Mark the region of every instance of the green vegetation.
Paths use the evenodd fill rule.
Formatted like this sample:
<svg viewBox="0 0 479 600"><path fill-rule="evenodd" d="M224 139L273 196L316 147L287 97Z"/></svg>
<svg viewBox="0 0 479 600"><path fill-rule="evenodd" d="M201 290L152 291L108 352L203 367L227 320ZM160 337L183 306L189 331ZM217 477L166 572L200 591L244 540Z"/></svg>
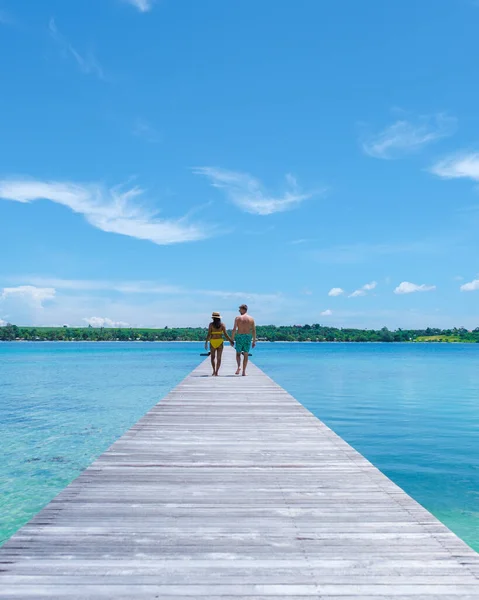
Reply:
<svg viewBox="0 0 479 600"><path fill-rule="evenodd" d="M471 343L478 342L477 335L474 335L474 331L472 333L462 338L457 335L442 335L424 336L420 336L416 338L415 342L443 342L447 343L456 342L462 342Z"/></svg>
<svg viewBox="0 0 479 600"><path fill-rule="evenodd" d="M424 330L405 330L399 329L392 331L385 327L380 330L341 329L314 324L299 326L279 326L269 325L256 327L259 340L273 342L277 341L326 342L460 342L479 343L479 327L471 331L461 328L446 330L428 328ZM31 341L194 341L202 341L206 338L207 328L168 328L158 329L126 328L60 327L20 327L8 324L0 328L0 341L26 340Z"/></svg>

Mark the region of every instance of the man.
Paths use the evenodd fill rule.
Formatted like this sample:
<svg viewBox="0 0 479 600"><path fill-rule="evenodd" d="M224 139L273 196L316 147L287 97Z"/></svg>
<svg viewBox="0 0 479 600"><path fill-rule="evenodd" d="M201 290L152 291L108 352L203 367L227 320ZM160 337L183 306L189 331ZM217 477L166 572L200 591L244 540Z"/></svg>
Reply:
<svg viewBox="0 0 479 600"><path fill-rule="evenodd" d="M241 369L241 354L243 354L243 364L242 375L246 376L246 369L248 362L248 357L251 344L254 349L256 342L256 328L254 319L247 314L248 307L245 303L239 307L240 316L235 319L232 337L235 343L237 364L238 368L235 374L239 376Z"/></svg>

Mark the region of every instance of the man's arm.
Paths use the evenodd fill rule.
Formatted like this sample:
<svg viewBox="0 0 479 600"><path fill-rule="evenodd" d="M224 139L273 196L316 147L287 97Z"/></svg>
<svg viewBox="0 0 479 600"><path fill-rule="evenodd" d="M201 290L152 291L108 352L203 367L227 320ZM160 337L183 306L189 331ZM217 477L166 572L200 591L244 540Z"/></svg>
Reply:
<svg viewBox="0 0 479 600"><path fill-rule="evenodd" d="M254 348L256 345L256 325L254 320L253 318L252 327L253 336L252 347Z"/></svg>

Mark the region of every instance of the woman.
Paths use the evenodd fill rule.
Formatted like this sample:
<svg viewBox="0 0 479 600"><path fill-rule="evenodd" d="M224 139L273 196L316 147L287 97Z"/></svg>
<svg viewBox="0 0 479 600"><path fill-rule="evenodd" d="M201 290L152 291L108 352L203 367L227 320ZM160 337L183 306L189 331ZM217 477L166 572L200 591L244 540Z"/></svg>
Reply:
<svg viewBox="0 0 479 600"><path fill-rule="evenodd" d="M221 315L217 312L213 312L212 317L213 321L209 325L207 337L205 343L205 350L210 342L211 362L213 370L213 376L217 376L220 368L224 341L223 336L226 337L233 347L234 343L232 339L228 334L225 326L221 320Z"/></svg>

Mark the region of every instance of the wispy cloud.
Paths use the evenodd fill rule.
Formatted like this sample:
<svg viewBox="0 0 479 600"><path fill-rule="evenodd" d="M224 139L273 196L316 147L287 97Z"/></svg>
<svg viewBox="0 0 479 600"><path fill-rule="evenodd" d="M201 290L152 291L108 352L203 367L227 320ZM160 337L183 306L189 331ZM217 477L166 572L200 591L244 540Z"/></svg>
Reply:
<svg viewBox="0 0 479 600"><path fill-rule="evenodd" d="M124 281L100 280L76 280L47 277L27 276L17 278L18 280L27 281L31 284L37 286L48 286L57 289L75 291L100 291L116 292L128 294L176 294L183 293L184 289L180 287L159 282L139 280L135 281L128 280Z"/></svg>
<svg viewBox="0 0 479 600"><path fill-rule="evenodd" d="M133 127L132 132L135 137L141 138L148 142L153 143L157 143L161 141L161 137L159 133L151 123L142 118L137 118L134 123Z"/></svg>
<svg viewBox="0 0 479 600"><path fill-rule="evenodd" d="M342 295L345 293L343 289L338 287L334 287L328 292L328 296L335 297Z"/></svg>
<svg viewBox="0 0 479 600"><path fill-rule="evenodd" d="M306 243L312 240L305 238L302 239L299 239L290 241L289 243L292 245L298 245Z"/></svg>
<svg viewBox="0 0 479 600"><path fill-rule="evenodd" d="M236 301L243 302L245 301L262 303L265 302L272 302L281 298L283 294L277 293L271 294L267 294L251 292L236 291L214 290L206 290L192 290L190 293L221 298L225 300L230 300L235 299Z"/></svg>
<svg viewBox="0 0 479 600"><path fill-rule="evenodd" d="M67 207L76 213L82 214L91 225L103 231L151 241L159 245L187 242L204 239L211 234L202 226L195 224L188 224L184 218L173 220L156 218L157 211L149 210L138 203L138 199L144 195L145 191L138 187L126 189L119 186L108 189L99 184L78 184L70 182L49 182L30 180L0 180L0 198L25 203L45 199Z"/></svg>
<svg viewBox="0 0 479 600"><path fill-rule="evenodd" d="M146 280L127 280L123 281L105 280L79 280L26 275L14 278L15 281L28 281L29 285L11 289L30 288L35 287L39 289L63 290L75 292L80 291L103 292L116 292L124 294L145 295L175 295L213 297L221 298L227 300L258 302L268 302L276 300L282 297L282 293L264 293L241 291L206 289L192 289L166 283Z"/></svg>
<svg viewBox="0 0 479 600"><path fill-rule="evenodd" d="M377 284L377 282L373 281L365 285L351 293L349 297L353 298L367 295L367 292L372 290L376 288Z"/></svg>
<svg viewBox="0 0 479 600"><path fill-rule="evenodd" d="M227 323L232 322L237 314L237 307L246 301L258 321L276 322L286 306L297 306L297 298L289 300L280 293L267 293L232 290L187 288L164 282L137 280L112 280L64 279L56 277L26 275L9 278L4 292L0 286L0 318L18 325L28 324L41 325L83 324L88 322L95 326L120 326L119 323L141 326L160 327L167 326L198 326L208 322L212 310L219 310Z"/></svg>
<svg viewBox="0 0 479 600"><path fill-rule="evenodd" d="M150 11L153 7L155 0L124 0L122 1L133 6L136 8L141 12L146 12Z"/></svg>
<svg viewBox="0 0 479 600"><path fill-rule="evenodd" d="M395 288L394 293L397 294L406 294L418 292L423 292L432 291L436 290L436 286L432 285L428 285L424 284L420 285L405 281Z"/></svg>
<svg viewBox="0 0 479 600"><path fill-rule="evenodd" d="M323 311L319 314L322 316L331 316L333 314L332 310L328 309Z"/></svg>
<svg viewBox="0 0 479 600"><path fill-rule="evenodd" d="M430 170L434 174L444 179L465 178L475 181L479 181L479 152L464 152L458 154L452 155L436 163Z"/></svg>
<svg viewBox="0 0 479 600"><path fill-rule="evenodd" d="M94 75L100 79L104 80L105 77L103 69L99 62L92 52L85 55L82 54L75 49L67 39L67 38L60 33L56 25L54 18L51 18L49 24L49 29L51 36L59 48L62 55L66 58L69 56L73 58L81 71L85 74L90 74Z"/></svg>
<svg viewBox="0 0 479 600"><path fill-rule="evenodd" d="M105 317L89 317L82 320L93 327L120 328L127 327L131 326L127 323L122 321L115 321L109 318Z"/></svg>
<svg viewBox="0 0 479 600"><path fill-rule="evenodd" d="M479 290L479 279L476 279L472 281L461 285L460 290L464 292L473 291Z"/></svg>
<svg viewBox="0 0 479 600"><path fill-rule="evenodd" d="M362 146L365 153L373 157L383 159L395 159L417 150L433 142L452 135L457 129L457 119L442 113L437 114L420 116L411 120L401 119L377 133L368 135L362 142Z"/></svg>
<svg viewBox="0 0 479 600"><path fill-rule="evenodd" d="M321 192L304 192L300 189L296 180L291 174L286 175L286 190L278 196L269 194L263 187L262 182L248 174L225 170L213 167L199 167L192 170L196 174L206 176L214 187L224 190L228 199L246 212L259 215L268 215L289 210L296 207L303 201L311 198Z"/></svg>
<svg viewBox="0 0 479 600"><path fill-rule="evenodd" d="M445 249L442 241L431 239L429 240L408 242L402 243L382 243L378 244L362 243L333 246L329 248L314 250L308 253L310 257L318 262L330 264L355 264L367 261L378 256L386 256L396 254L410 253L417 254L434 254Z"/></svg>

